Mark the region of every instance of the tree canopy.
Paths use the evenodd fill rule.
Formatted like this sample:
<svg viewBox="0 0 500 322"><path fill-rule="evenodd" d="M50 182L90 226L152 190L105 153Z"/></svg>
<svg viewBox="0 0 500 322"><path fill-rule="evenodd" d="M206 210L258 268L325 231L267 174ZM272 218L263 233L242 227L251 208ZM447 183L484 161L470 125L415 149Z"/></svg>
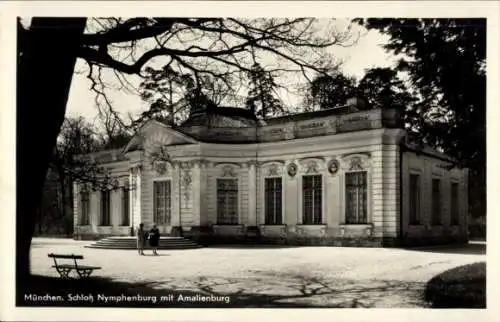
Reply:
<svg viewBox="0 0 500 322"><path fill-rule="evenodd" d="M145 76L146 68L162 66L181 75L190 74L194 81L191 85L193 100L203 99L201 83L204 76L211 78L212 84L224 83L229 93L236 97L239 93L240 82L256 62L261 63L266 71L277 73L298 74L307 79L313 74L333 69L338 63L327 49L337 45L347 46L356 40L349 27L340 28L330 21L321 21L311 18L258 18L254 19L236 18L89 18L33 17L29 26L24 26L20 18L17 22L18 73L17 82L17 186L17 222L24 223L16 227L16 257L18 290L27 290L29 270L29 252L35 224L37 206L40 202L47 170L51 161L57 138L64 120L68 97L77 59L81 59L89 65L87 76L96 95L96 101L104 102L112 116L120 120L105 92L104 69L114 75L123 88L130 87L130 80L127 75ZM38 162L32 163L32 155L37 155ZM22 302L22 295L16 298Z"/></svg>
<svg viewBox="0 0 500 322"><path fill-rule="evenodd" d="M278 86L276 83L272 73L265 71L261 64L255 63L252 67L251 71L248 73L249 83L249 88L246 101L246 107L255 112L257 116L264 119L271 116L280 116L285 113L285 109L281 101L277 97L277 90Z"/></svg>
<svg viewBox="0 0 500 322"><path fill-rule="evenodd" d="M410 110L414 125L413 131L421 140L432 146L440 149L459 160L460 164L470 169L470 199L474 214L485 215L486 195L486 40L486 19L468 19L361 19L355 20L369 29L375 29L390 36L389 43L384 47L389 51L401 57L396 69L407 74L414 89L418 91L419 99Z"/></svg>
<svg viewBox="0 0 500 322"><path fill-rule="evenodd" d="M317 75L310 84L305 95L305 103L309 108L313 108L317 106L321 109L331 108L343 105L345 104L347 99L355 95L356 91L356 79L353 77L349 77L339 72L335 72L335 75Z"/></svg>

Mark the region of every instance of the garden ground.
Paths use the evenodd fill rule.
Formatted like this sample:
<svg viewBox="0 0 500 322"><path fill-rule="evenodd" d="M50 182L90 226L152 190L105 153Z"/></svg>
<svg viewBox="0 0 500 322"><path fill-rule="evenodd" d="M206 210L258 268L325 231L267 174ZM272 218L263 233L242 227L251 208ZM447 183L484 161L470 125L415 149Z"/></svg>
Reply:
<svg viewBox="0 0 500 322"><path fill-rule="evenodd" d="M485 243L472 243L465 246L406 249L317 247L291 247L269 246L254 247L222 246L185 250L162 250L159 256L152 256L150 250L145 257L132 250L109 250L85 248L90 242L48 238L34 238L31 252L32 274L56 281L57 274L52 267L52 259L47 257L48 252L84 255L84 264L102 266L101 270L94 272L95 280L106 280L117 285L124 285L131 292L135 291L142 295L193 294L214 294L220 296L231 296L230 306L239 307L369 307L402 308L423 307L427 305L423 300L424 284L434 276L453 267L486 260Z"/></svg>

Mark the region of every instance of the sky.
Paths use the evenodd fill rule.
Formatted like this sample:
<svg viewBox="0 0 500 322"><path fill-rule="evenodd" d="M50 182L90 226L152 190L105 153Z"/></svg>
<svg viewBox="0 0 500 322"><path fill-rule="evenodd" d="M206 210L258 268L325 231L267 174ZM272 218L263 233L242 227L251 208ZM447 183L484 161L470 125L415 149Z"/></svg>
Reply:
<svg viewBox="0 0 500 322"><path fill-rule="evenodd" d="M363 77L365 69L376 67L387 67L393 65L395 61L395 56L385 52L382 46L388 41L388 37L374 30L368 31L360 27L361 35L355 44L349 47L342 47L338 46L332 47L331 51L337 58L342 59L344 63L341 67L342 72L347 75L354 76L359 80ZM85 64L83 61L79 60L75 69L75 74L72 83L70 91L66 116L70 117L83 116L90 122L95 122L98 111L95 102L95 98L96 94L90 90L91 83L87 78ZM118 112L124 117L129 113L135 115L147 109L149 104L141 100L138 95L127 93L123 91L116 90L109 92L113 107ZM282 94L281 98L286 105L296 106L300 104L301 98L288 94Z"/></svg>

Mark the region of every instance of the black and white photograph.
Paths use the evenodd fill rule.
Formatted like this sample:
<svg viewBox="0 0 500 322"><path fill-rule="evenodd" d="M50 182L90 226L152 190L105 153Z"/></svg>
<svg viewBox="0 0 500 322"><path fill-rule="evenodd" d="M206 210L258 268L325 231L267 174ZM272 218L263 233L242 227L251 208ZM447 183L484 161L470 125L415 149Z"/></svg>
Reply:
<svg viewBox="0 0 500 322"><path fill-rule="evenodd" d="M413 309L417 312L461 311L478 314L476 320L486 321L493 302L485 273L493 258L486 259L487 211L495 210L487 199L487 157L487 123L496 119L489 115L498 86L497 56L498 44L498 2L467 3L457 15L458 2L385 2L354 1L343 6L335 2L189 2L135 2L108 1L108 6L89 1L80 11L75 3L50 4L37 11L14 1L2 5L2 26L11 26L11 48L13 60L1 63L12 70L8 106L2 103L2 137L14 150L4 149L14 164L2 166L2 207L12 218L2 224L13 275L2 272L2 283L10 280L15 289L2 295L14 306L2 312L1 320L18 320L12 310L41 310L48 321L56 319L49 312L63 314L61 310L128 309L124 321L143 308L163 319L174 319L161 309L195 309L201 316L213 309L273 309L276 319L262 313L261 319L277 320L284 309L329 309L331 320L345 320L334 312L366 312L360 319L370 319L367 309ZM66 314L66 320L80 319L85 315ZM12 207L3 206L10 196Z"/></svg>

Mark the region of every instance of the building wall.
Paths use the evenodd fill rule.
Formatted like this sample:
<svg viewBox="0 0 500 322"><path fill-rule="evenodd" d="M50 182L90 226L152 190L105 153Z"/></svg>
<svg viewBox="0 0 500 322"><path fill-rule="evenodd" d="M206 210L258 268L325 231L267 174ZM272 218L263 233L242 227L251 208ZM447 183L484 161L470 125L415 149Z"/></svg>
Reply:
<svg viewBox="0 0 500 322"><path fill-rule="evenodd" d="M109 165L113 176L131 184L131 226L136 228L142 221L148 230L154 222L154 181L171 180L171 224L158 226L163 234L176 234L182 230L185 235L203 243L238 242L249 238L250 232L256 233L257 242L266 242L308 245L375 246L397 245L402 241L413 245L424 238L426 244L446 240L464 240L467 230L467 172L463 170L446 170L437 166L443 162L432 158L405 152L401 161L399 144L405 132L400 129L380 129L256 144L217 144L203 143L179 145L160 128L153 128L146 138L143 152L131 154L128 162L116 162ZM90 226L79 226L81 203L79 198L81 187L75 184L75 238L101 237L108 235L129 235L131 227L120 227L121 206L121 190L111 193L111 226L100 227L100 191L90 193ZM345 173L358 170L367 171L367 212L368 220L366 224L346 224ZM315 225L303 225L302 220L303 204L302 175L315 173L322 176L322 223ZM218 225L217 220L217 178L238 178L238 225ZM283 225L265 225L265 203L264 184L267 177L282 177ZM422 188L421 207L423 222L419 226L409 224L409 174L412 170L422 174ZM437 227L430 224L432 201L431 179L439 176L442 180L443 211L443 224ZM460 183L460 226L450 226L450 186L452 181ZM149 156L159 147L165 147L172 161L163 161L163 168ZM297 175L289 175L288 170L291 163L297 166ZM334 160L338 166L337 172L328 171Z"/></svg>
<svg viewBox="0 0 500 322"><path fill-rule="evenodd" d="M435 158L423 155L418 155L412 152L403 152L402 196L403 200L403 236L406 243L411 244L423 244L465 241L467 240L467 221L468 205L467 170L454 168L449 170L442 167L450 163ZM410 222L410 173L419 174L421 186L420 191L420 224L416 225ZM432 178L439 178L441 181L441 225L432 225ZM451 213L451 185L454 181L459 184L458 201L459 199L459 225L450 225Z"/></svg>
<svg viewBox="0 0 500 322"><path fill-rule="evenodd" d="M80 225L82 213L81 212L82 207L81 192L84 187L82 184L74 183L74 238L79 239L94 239L112 235L130 235L130 225L122 226L122 218L123 214L122 203L122 197L124 192L121 188L129 181L128 163L118 162L113 164L107 165L111 172L113 180L117 180L120 189L110 190L110 225L106 226L101 225L101 190L93 190L93 187L88 184L85 187L89 193L89 225Z"/></svg>
<svg viewBox="0 0 500 322"><path fill-rule="evenodd" d="M398 235L399 217L399 152L397 143L402 134L399 130L385 130L351 134L345 134L323 138L298 140L277 144L259 145L258 151L236 146L206 146L207 152L202 151L203 158L209 161L205 170L206 176L206 188L203 193L206 209L202 211L200 225L211 226L215 235L223 237L226 241L232 237L243 239L249 227L257 226L264 237L278 242L299 243L318 243L318 238L324 240L320 243L339 244L362 238L379 243L388 238L396 239ZM354 159L361 159L361 166L368 174L367 189L368 223L363 225L345 225L345 173L349 171ZM239 179L239 224L233 226L217 225L217 178L232 177ZM316 173L322 176L323 221L321 225L302 225L302 176L308 173ZM267 177L282 177L283 211L283 225L265 225L265 209L264 182ZM338 160L339 170L333 174L328 171L328 165L333 160ZM292 162L298 166L298 173L294 176L288 175L287 168Z"/></svg>

